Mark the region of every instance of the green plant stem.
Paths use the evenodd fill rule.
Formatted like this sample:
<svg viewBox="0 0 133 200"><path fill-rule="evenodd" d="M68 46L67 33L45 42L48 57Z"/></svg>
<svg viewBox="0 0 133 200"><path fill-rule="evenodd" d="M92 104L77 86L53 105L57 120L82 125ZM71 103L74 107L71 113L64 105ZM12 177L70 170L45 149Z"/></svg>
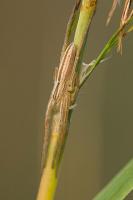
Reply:
<svg viewBox="0 0 133 200"><path fill-rule="evenodd" d="M74 39L74 43L78 49L80 49L83 43L84 41L85 43L85 36L87 33L89 29L89 27L95 12L97 1L98 0L83 0L82 3L81 7L80 12L79 18L76 30Z"/></svg>
<svg viewBox="0 0 133 200"><path fill-rule="evenodd" d="M52 200L54 197L55 192L57 184L56 168L51 168L53 158L56 146L56 145L58 138L58 133L52 133L52 135L50 143L48 156L46 168L45 166L42 176L40 185L38 194L37 199L38 200Z"/></svg>
<svg viewBox="0 0 133 200"><path fill-rule="evenodd" d="M86 44L87 36L92 20L93 17L95 13L97 2L97 0L83 0L81 6L80 10L79 19L77 25L77 27L75 33L74 39L74 43L77 48L77 57L79 58L78 61L76 68L78 73L80 74L81 69L82 65L82 60L84 52L84 49Z"/></svg>
<svg viewBox="0 0 133 200"><path fill-rule="evenodd" d="M38 193L37 200L53 200L57 185L58 177L58 169L60 166L61 156L62 158L64 147L65 142L66 144L66 139L67 137L65 136L62 141L62 147L57 149L57 144L60 144L60 133L54 130L59 130L60 124L62 121L59 114L56 113L57 116L52 116L53 121L50 128L51 132L51 136L47 157L47 162L42 174L40 185ZM77 49L78 55L77 59L77 63L78 63L78 59L80 59L82 46L85 44L86 37L88 29L89 29L90 23L96 7L96 0L83 0L81 4L81 6L79 18L77 27L74 38L74 43ZM63 126L65 130L63 131L66 135L68 129L70 116L69 116L65 125L64 123ZM60 157L60 158L56 160L56 161L53 166L53 160L55 160L54 156L55 156L58 149ZM71 112L69 112L69 106L67 109L65 115L68 111L71 116ZM55 117L56 119L56 124L55 121Z"/></svg>

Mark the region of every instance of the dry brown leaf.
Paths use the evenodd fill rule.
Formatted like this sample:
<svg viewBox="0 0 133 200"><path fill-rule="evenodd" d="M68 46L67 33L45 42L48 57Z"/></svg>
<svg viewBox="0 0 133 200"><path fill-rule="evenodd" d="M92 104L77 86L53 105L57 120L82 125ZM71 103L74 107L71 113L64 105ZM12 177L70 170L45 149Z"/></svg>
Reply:
<svg viewBox="0 0 133 200"><path fill-rule="evenodd" d="M124 7L122 13L120 24L120 28L126 25L127 21L132 17L133 11L133 10L131 11L130 12L130 8L132 1L133 0L125 0ZM118 46L118 53L119 51L122 55L122 39L124 34L124 30L120 32Z"/></svg>
<svg viewBox="0 0 133 200"><path fill-rule="evenodd" d="M113 15L117 5L119 2L119 0L114 0L110 11L108 16L106 25L108 25Z"/></svg>
<svg viewBox="0 0 133 200"><path fill-rule="evenodd" d="M123 9L120 21L120 29L122 29L122 30L119 35L118 46L118 53L119 51L122 55L122 40L123 36L125 33L124 29L121 27L125 27L125 26L129 20L133 15L133 8L130 12L130 8L132 1L133 3L133 0L125 0L124 3ZM117 4L120 4L120 0L113 0L113 3L107 19L107 23L106 24L108 25L113 15L116 8Z"/></svg>

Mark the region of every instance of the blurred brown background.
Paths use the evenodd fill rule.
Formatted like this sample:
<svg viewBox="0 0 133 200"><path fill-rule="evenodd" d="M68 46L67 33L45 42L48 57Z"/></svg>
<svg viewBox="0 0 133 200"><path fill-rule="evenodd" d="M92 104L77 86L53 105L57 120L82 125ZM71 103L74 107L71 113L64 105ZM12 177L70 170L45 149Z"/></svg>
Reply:
<svg viewBox="0 0 133 200"><path fill-rule="evenodd" d="M54 67L58 65L59 57L64 35L67 20L74 2L70 0L65 1L27 0L1 0L0 5L0 109L0 199L5 200L35 200L39 181L42 140L43 119L47 104L48 99L52 86ZM131 34L126 40L122 57L114 52L111 59L98 67L82 89L77 102L77 106L73 115L71 128L65 151L60 178L60 182L56 196L56 200L75 200L91 199L110 179L133 155L133 128L132 124L133 108L133 96L132 89L133 81L132 77L133 71L133 58L132 54L133 46L133 39ZM98 4L98 9L92 25L87 45L85 62L91 61L98 53L117 26L120 11L119 7L109 27L105 27L107 14L111 5L111 1L101 0Z"/></svg>

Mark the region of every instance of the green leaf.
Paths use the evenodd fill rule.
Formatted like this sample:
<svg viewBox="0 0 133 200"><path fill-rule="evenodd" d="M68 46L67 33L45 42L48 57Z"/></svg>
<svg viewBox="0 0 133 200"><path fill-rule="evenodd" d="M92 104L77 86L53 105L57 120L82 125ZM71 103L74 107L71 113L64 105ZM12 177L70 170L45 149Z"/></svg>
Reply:
<svg viewBox="0 0 133 200"><path fill-rule="evenodd" d="M133 189L133 159L119 172L105 188L92 200L123 200Z"/></svg>

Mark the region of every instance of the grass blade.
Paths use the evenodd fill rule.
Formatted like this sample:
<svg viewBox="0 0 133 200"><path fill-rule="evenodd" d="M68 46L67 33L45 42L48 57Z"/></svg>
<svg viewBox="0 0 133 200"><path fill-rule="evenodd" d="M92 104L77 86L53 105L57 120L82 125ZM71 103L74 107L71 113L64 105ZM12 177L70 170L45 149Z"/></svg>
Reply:
<svg viewBox="0 0 133 200"><path fill-rule="evenodd" d="M133 189L133 159L117 174L108 185L92 200L123 200Z"/></svg>

